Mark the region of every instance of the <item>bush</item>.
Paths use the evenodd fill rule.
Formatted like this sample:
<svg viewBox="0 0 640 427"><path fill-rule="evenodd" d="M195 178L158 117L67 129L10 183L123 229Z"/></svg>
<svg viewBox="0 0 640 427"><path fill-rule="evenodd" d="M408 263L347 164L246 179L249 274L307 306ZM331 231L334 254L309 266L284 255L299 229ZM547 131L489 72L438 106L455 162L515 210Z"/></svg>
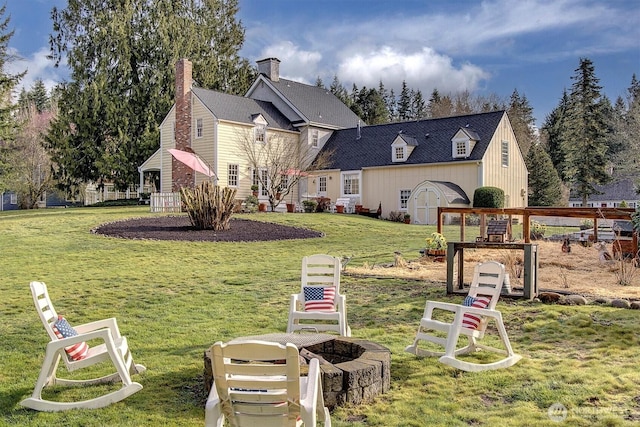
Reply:
<svg viewBox="0 0 640 427"><path fill-rule="evenodd" d="M530 223L530 235L531 239L535 239L534 240L543 238L544 235L546 231L546 224L533 220L531 220Z"/></svg>
<svg viewBox="0 0 640 427"><path fill-rule="evenodd" d="M258 199L256 196L250 195L245 199L245 210L250 213L255 213L258 209Z"/></svg>
<svg viewBox="0 0 640 427"><path fill-rule="evenodd" d="M474 194L473 203L473 207L486 208L504 208L505 195L503 190L499 188L495 187L480 187L475 190Z"/></svg>
<svg viewBox="0 0 640 427"><path fill-rule="evenodd" d="M310 213L314 212L316 210L317 202L314 200L303 200L303 204L305 212Z"/></svg>

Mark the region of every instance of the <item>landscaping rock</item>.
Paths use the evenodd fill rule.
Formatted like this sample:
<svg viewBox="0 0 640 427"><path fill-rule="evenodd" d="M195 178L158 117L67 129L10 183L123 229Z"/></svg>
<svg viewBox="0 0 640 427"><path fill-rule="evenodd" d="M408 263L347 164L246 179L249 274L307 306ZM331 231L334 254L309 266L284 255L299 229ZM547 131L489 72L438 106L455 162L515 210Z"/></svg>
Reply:
<svg viewBox="0 0 640 427"><path fill-rule="evenodd" d="M585 305L588 303L586 299L586 298L581 295L574 294L565 297L564 300L565 301L572 305Z"/></svg>
<svg viewBox="0 0 640 427"><path fill-rule="evenodd" d="M611 301L611 306L619 308L630 308L630 304L631 305L629 301L622 299L615 299Z"/></svg>
<svg viewBox="0 0 640 427"><path fill-rule="evenodd" d="M538 294L538 298L544 303L554 303L558 302L562 299L562 295L554 292L542 292Z"/></svg>
<svg viewBox="0 0 640 427"><path fill-rule="evenodd" d="M611 304L611 299L602 297L599 297L594 300L594 304L609 305Z"/></svg>
<svg viewBox="0 0 640 427"><path fill-rule="evenodd" d="M630 303L630 308L632 309L636 309L636 310L640 309L640 301L634 301Z"/></svg>

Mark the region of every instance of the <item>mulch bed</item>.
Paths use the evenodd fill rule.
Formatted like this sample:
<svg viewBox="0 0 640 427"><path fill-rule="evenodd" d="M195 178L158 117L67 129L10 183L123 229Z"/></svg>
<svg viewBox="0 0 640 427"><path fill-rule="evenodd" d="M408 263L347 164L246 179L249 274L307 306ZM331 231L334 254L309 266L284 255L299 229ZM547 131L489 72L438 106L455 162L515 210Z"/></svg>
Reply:
<svg viewBox="0 0 640 427"><path fill-rule="evenodd" d="M92 230L93 233L114 237L132 239L165 240L180 241L237 242L265 241L315 238L323 237L323 233L313 230L282 225L266 222L231 218L229 230L219 231L195 229L187 216L167 216L162 217L136 218L109 223L101 225Z"/></svg>

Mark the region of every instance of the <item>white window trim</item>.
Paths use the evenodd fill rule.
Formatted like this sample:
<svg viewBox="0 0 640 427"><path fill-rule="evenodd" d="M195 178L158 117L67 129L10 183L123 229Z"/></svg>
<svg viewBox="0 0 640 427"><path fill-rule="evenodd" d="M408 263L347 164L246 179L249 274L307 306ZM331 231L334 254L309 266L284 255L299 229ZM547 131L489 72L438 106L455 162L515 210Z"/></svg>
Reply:
<svg viewBox="0 0 640 427"><path fill-rule="evenodd" d="M470 152L470 140L467 138L456 138L452 140L452 158L465 158L469 156ZM464 153L459 153L458 148L460 144L464 144Z"/></svg>
<svg viewBox="0 0 640 427"><path fill-rule="evenodd" d="M261 124L254 126L254 142L260 144L265 144L267 140L267 129L266 125L259 125ZM258 137L261 133L262 135L263 139L261 142L258 138Z"/></svg>
<svg viewBox="0 0 640 427"><path fill-rule="evenodd" d="M398 195L399 196L398 205L400 211L404 212L408 211L408 207L410 199L411 193L411 189L400 189ZM402 208L402 193L406 191L408 193L406 201L406 206Z"/></svg>
<svg viewBox="0 0 640 427"><path fill-rule="evenodd" d="M197 118L196 121L196 138L202 138L204 133L203 124L203 119L201 118Z"/></svg>
<svg viewBox="0 0 640 427"><path fill-rule="evenodd" d="M360 197L362 190L362 171L342 171L340 177L340 192L343 197ZM345 194L344 187L345 175L356 175L358 178L358 190L357 194L355 193L349 194Z"/></svg>
<svg viewBox="0 0 640 427"><path fill-rule="evenodd" d="M227 169L227 185L231 187L238 187L239 183L239 171L240 169L238 164L228 164ZM230 179L233 176L235 176L235 184L231 184ZM235 166L235 174L232 174L231 171L232 166Z"/></svg>
<svg viewBox="0 0 640 427"><path fill-rule="evenodd" d="M509 141L504 140L502 141L501 142L501 163L502 167L509 167L510 159ZM506 156L506 161L505 158L505 154Z"/></svg>
<svg viewBox="0 0 640 427"><path fill-rule="evenodd" d="M328 182L327 176L318 176L317 191L319 195L325 196L327 193L327 180ZM324 183L324 190L321 189L322 185L321 185L323 181Z"/></svg>
<svg viewBox="0 0 640 427"><path fill-rule="evenodd" d="M314 148L318 148L319 146L319 133L317 129L312 129L311 132L311 147Z"/></svg>

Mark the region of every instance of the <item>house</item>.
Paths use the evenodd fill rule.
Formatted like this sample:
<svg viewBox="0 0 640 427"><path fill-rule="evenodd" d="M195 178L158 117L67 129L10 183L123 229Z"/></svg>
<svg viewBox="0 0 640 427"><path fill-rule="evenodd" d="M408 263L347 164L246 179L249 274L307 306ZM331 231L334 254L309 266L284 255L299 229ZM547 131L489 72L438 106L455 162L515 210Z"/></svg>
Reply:
<svg viewBox="0 0 640 427"><path fill-rule="evenodd" d="M438 207L470 207L475 189L484 186L500 187L505 193L505 207L523 207L527 205L528 172L506 112L496 112L350 128L335 131L321 150L333 153L329 168L314 171L317 194L332 198L348 197L356 204L374 208L382 203L382 217L387 217L392 210L411 214L411 222L419 224L436 224Z"/></svg>
<svg viewBox="0 0 640 427"><path fill-rule="evenodd" d="M355 205L374 210L381 206L382 217L388 217L391 211L409 213L414 224L435 224L438 206L469 207L476 187L493 186L504 189L507 207L526 206L527 170L506 112L502 111L446 118L364 126L354 113L326 89L279 78L279 59L269 58L258 61L259 76L243 98L193 86L191 62L183 58L176 64L176 102L160 125L160 148L139 167L141 188L150 173L158 175L160 193L177 192L181 186L194 186L210 177L192 170L174 159L167 150L175 148L183 150L193 149L215 173L214 180L218 185L238 188L237 198L243 199L251 194L251 185L260 185L268 170L252 170L241 148L244 141L259 145L274 141L310 148L313 158L329 159L322 168L311 166L308 177L301 180L290 198L298 202L310 198L348 199ZM259 201L267 201L268 190L259 187Z"/></svg>
<svg viewBox="0 0 640 427"><path fill-rule="evenodd" d="M335 130L356 126L360 118L326 89L280 78L279 73L280 61L276 58L268 58L257 62L259 75L245 96L237 96L197 87L193 83L191 62L183 58L176 64L176 102L160 125L160 148L139 167L141 186L145 181L145 174L158 174L160 193L177 192L183 185L193 187L209 177L195 172L172 157L167 150L174 148L184 150L189 147L204 160L215 174L214 179L218 185L238 188L237 198L243 199L250 195L252 185L259 185L259 201L265 201L268 195L267 189L262 187L257 175L266 171L252 169L241 146L248 141L257 144L276 141L286 144L305 144L314 157ZM290 197L299 200L297 192Z"/></svg>
<svg viewBox="0 0 640 427"><path fill-rule="evenodd" d="M636 188L632 179L621 179L605 185L595 185L594 187L599 194L594 194L589 196L587 207L621 207L625 202L628 208L636 208L640 206L640 194ZM572 195L569 199L569 207L582 207L582 198Z"/></svg>
<svg viewBox="0 0 640 427"><path fill-rule="evenodd" d="M15 210L19 209L17 197L17 193L12 191L1 192L0 203L0 211Z"/></svg>

